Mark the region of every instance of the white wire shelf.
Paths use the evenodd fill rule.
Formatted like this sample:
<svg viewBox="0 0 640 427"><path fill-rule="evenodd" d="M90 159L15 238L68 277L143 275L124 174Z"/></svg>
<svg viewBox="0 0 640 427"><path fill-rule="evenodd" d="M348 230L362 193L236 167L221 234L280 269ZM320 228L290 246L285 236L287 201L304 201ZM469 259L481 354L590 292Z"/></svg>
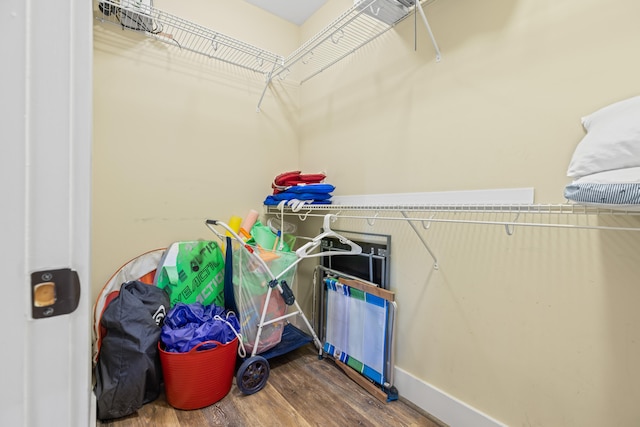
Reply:
<svg viewBox="0 0 640 427"><path fill-rule="evenodd" d="M137 31L170 45L179 50L193 52L229 64L258 73L265 77L266 84L258 102L257 111L259 111L266 89L275 77L284 80L293 71L292 80L301 84L335 64L386 32L412 13L419 12L428 32L436 52L436 60L440 61L440 52L423 10L421 1L411 0L361 0L288 56L284 57L233 38L152 7L142 0L96 0L95 17L101 22L118 25L123 29Z"/></svg>
<svg viewBox="0 0 640 427"><path fill-rule="evenodd" d="M404 4L413 4L415 1L377 0L363 0L350 8L291 54L284 59L284 66L274 72L273 77L285 78L293 71L293 78L299 79L301 84L335 64L392 28L398 23L407 17L412 9L408 8Z"/></svg>
<svg viewBox="0 0 640 427"><path fill-rule="evenodd" d="M283 57L191 22L160 10L136 0L98 0L95 16L99 21L117 25L124 29L137 31L173 46L180 50L193 52L220 61L262 74L267 75L283 63Z"/></svg>
<svg viewBox="0 0 640 427"><path fill-rule="evenodd" d="M334 214L335 219L345 219L366 220L369 226L374 226L377 221L400 221L408 223L433 260L433 268L437 270L439 266L438 259L416 224L421 224L423 230L427 230L435 223L485 225L501 226L509 237L517 227L543 227L557 229L593 230L636 232L640 230L639 211L629 210L606 209L599 207L574 204L490 204L430 205L408 204L382 205L357 205L334 204L330 205L306 205L294 210L289 207L265 206L265 213L280 218L284 216L296 216L303 221L310 217L323 217ZM600 225L598 219L604 216L625 217L634 217L633 220L608 221Z"/></svg>
<svg viewBox="0 0 640 427"><path fill-rule="evenodd" d="M427 224L438 223L497 225L504 226L507 234L512 235L514 227L537 227L626 231L640 231L640 222L636 224L640 211L628 210L606 209L599 207L575 204L491 204L473 205L469 204L451 205L429 205L407 204L385 205L349 205L334 204L330 205L307 205L295 210L288 207L265 206L265 214L279 216L296 216L303 221L309 217L320 217L332 213L336 218L347 219L366 220L371 227L377 220L386 221L404 221L415 227L414 223L422 223L424 228L428 228ZM596 224L592 221L583 221L586 218L608 217L634 217L636 220L626 220L621 224ZM563 216L565 220L558 220Z"/></svg>
<svg viewBox="0 0 640 427"><path fill-rule="evenodd" d="M640 211L611 209L585 205L573 204L458 204L451 205L433 204L367 204L359 205L337 204L329 205L306 205L300 211L296 212L289 208L285 208L285 213L298 215L307 212L322 211L343 212L352 211L399 212L454 213L509 213L516 214L520 213L537 214L563 214L570 215L574 214L593 215L640 215ZM267 213L274 214L282 212L277 206L266 206Z"/></svg>

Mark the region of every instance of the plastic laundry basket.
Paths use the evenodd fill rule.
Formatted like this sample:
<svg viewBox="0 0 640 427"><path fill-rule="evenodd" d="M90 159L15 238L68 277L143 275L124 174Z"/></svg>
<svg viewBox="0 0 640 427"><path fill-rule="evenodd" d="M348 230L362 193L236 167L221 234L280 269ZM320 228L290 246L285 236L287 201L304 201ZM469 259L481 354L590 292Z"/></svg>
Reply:
<svg viewBox="0 0 640 427"><path fill-rule="evenodd" d="M161 342L158 345L165 386L166 401L174 408L188 410L206 407L224 398L230 390L235 368L238 337L226 344L222 344L216 341L207 341L199 344L189 351L184 353L168 352L162 349ZM214 344L214 348L200 349L204 347L209 347Z"/></svg>

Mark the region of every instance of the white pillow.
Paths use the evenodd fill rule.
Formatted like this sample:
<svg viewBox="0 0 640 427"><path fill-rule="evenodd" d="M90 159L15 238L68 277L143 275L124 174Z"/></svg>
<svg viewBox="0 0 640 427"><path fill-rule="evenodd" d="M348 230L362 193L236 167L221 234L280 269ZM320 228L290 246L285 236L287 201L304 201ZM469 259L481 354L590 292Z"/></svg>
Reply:
<svg viewBox="0 0 640 427"><path fill-rule="evenodd" d="M610 105L582 118L582 123L587 133L578 145L575 150L568 168L567 176L577 178L609 170L634 167L640 166L640 96L636 96Z"/></svg>

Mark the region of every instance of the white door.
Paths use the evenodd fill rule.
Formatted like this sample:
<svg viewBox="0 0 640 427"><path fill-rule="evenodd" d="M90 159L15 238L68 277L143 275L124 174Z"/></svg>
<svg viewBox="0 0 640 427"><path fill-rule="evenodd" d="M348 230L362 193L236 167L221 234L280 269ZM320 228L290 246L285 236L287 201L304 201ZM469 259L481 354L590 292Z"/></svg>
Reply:
<svg viewBox="0 0 640 427"><path fill-rule="evenodd" d="M89 284L92 68L92 2L88 0L0 0L0 158L0 218L1 222L0 277L0 426L87 426L92 424L90 406L90 288ZM77 271L80 284L79 300L75 300L77 293L62 272ZM33 302L34 284L51 282L38 288L37 308Z"/></svg>

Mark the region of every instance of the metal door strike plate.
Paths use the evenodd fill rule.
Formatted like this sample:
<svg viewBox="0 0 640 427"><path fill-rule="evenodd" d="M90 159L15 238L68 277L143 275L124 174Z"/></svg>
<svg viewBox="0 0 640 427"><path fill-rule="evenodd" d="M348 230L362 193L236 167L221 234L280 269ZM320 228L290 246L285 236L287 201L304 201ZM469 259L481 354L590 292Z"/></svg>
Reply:
<svg viewBox="0 0 640 427"><path fill-rule="evenodd" d="M39 271L31 274L32 302L32 318L37 319L72 313L78 307L80 296L80 285L78 273L68 268Z"/></svg>

